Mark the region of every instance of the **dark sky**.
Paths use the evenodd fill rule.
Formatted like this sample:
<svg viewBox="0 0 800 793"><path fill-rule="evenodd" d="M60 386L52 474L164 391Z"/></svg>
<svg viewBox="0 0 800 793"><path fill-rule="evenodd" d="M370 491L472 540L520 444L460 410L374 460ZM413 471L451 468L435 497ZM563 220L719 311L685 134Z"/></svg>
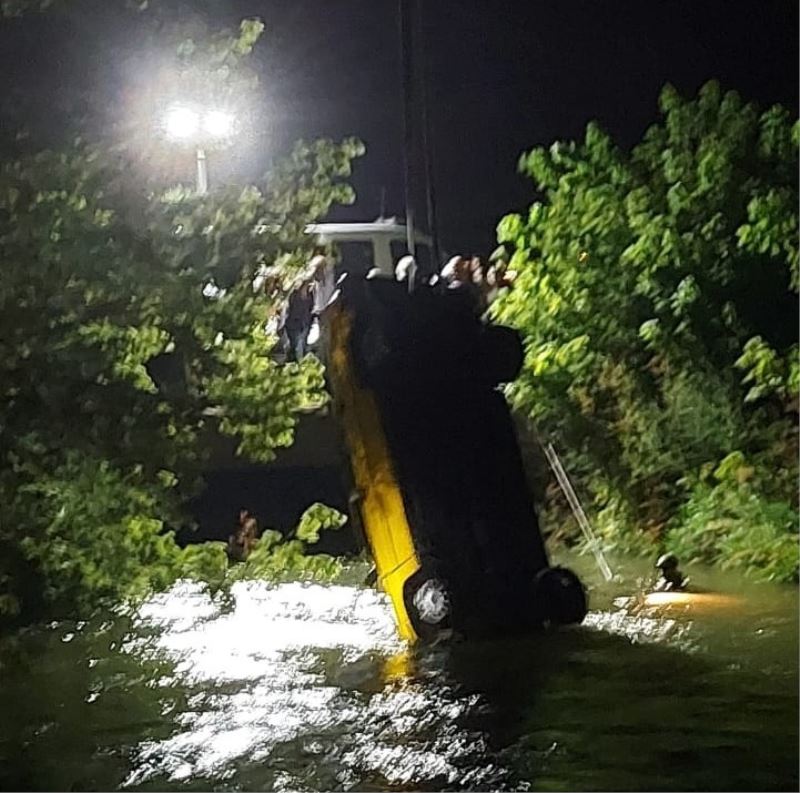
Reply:
<svg viewBox="0 0 800 793"><path fill-rule="evenodd" d="M521 151L559 139L579 137L588 121L596 118L623 146L633 145L656 116L658 90L668 81L688 95L711 77L764 105L779 101L798 111L798 9L793 0L625 0L420 0L422 34L416 39L427 65L441 236L448 250L487 252L493 247L494 227L503 213L524 207L533 199L532 185L515 172ZM358 164L354 178L359 197L356 205L338 216L370 220L379 214L381 187L386 187L389 213L403 213L402 103L397 0L221 0L211 4L219 21L230 25L243 16L259 15L268 27L257 54L262 83L258 100L262 122L255 137L210 167L218 174L259 175L270 158L298 137L357 135L366 142L368 153ZM4 24L0 37L0 88L11 86L36 94L41 108L68 94L73 80L92 80L97 86L126 79L120 64L100 64L90 58L98 36L109 35L123 60L137 48L136 36L115 26L111 15L100 32L31 17Z"/></svg>

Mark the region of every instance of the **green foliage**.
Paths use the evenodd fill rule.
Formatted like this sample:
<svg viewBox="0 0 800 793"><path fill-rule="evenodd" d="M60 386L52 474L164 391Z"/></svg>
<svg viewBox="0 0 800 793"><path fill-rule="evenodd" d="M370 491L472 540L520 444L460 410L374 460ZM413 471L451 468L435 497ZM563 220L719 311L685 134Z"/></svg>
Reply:
<svg viewBox="0 0 800 793"><path fill-rule="evenodd" d="M780 106L762 112L711 82L692 100L684 100L669 85L659 98L663 117L630 153L622 152L596 124L589 124L584 140L534 150L521 157L520 169L534 180L542 196L525 215L509 215L498 226L498 240L514 250L511 266L519 272L514 288L493 306L495 319L521 329L527 354L521 378L508 389L511 402L534 421L565 455L567 466L600 514L614 516L604 526L644 527L656 539L687 497L679 482L685 475L738 449L761 455L791 439L794 423L789 413L797 387L797 212L797 126ZM773 460L774 467L785 463L782 450ZM794 494L788 488L781 497L791 503Z"/></svg>
<svg viewBox="0 0 800 793"><path fill-rule="evenodd" d="M800 386L800 348L796 345L791 346L785 356L781 356L760 337L756 336L745 344L742 354L735 362L735 366L745 372L742 382L751 386L744 399L748 402L753 402L775 394L782 400L789 402L797 397Z"/></svg>
<svg viewBox="0 0 800 793"><path fill-rule="evenodd" d="M305 544L299 540L289 540L285 542L276 542L271 537L261 537L245 562L231 569L228 580L256 579L272 581L303 580L332 581L339 576L343 568L342 563L339 559L323 554L307 554Z"/></svg>
<svg viewBox="0 0 800 793"><path fill-rule="evenodd" d="M226 545L222 542L209 541L203 543L191 544L181 550L178 562L178 573L179 577L205 582L214 592L222 587L227 578L229 566Z"/></svg>
<svg viewBox="0 0 800 793"><path fill-rule="evenodd" d="M237 438L239 453L259 462L272 459L277 448L291 444L299 413L325 401L321 364L311 357L299 364L278 365L271 356L277 340L266 328L287 293L272 298L253 289L254 278L268 266L277 269L287 289L308 261L313 242L303 230L337 203L352 200L352 190L343 181L363 146L356 141L300 143L255 186L218 188L203 196L137 178L142 153L135 136L120 143L74 141L60 149L12 157L0 164L0 411L0 549L0 613L24 612L40 601L45 608L84 609L164 586L183 570L212 577L221 571L219 548L179 553L169 529L181 525L181 507L194 492L206 456L208 435L215 431ZM188 73L238 84L249 78L241 61L255 44L263 26L246 20L237 34L201 34L179 52Z"/></svg>
<svg viewBox="0 0 800 793"><path fill-rule="evenodd" d="M276 447L291 445L298 411L321 405L325 400L322 365L315 359L283 365L277 364L271 356L276 339L266 337L262 329L254 329L249 338L225 340L219 345L220 359L229 366L224 372L210 377L206 384L208 398L225 407L220 417L220 428L224 433L240 438L238 453L251 459L266 462L274 458Z"/></svg>
<svg viewBox="0 0 800 793"><path fill-rule="evenodd" d="M323 554L309 553L309 548L319 541L321 531L339 529L347 518L336 510L321 503L315 503L304 512L294 532L294 538L284 539L279 532L265 530L244 563L232 566L228 580L251 579L263 579L271 581L302 580L330 581L339 577L345 568L339 559Z"/></svg>
<svg viewBox="0 0 800 793"><path fill-rule="evenodd" d="M308 544L315 544L319 539L321 530L335 530L341 528L346 521L346 516L336 510L318 502L311 505L302 515L295 533L298 539Z"/></svg>
<svg viewBox="0 0 800 793"><path fill-rule="evenodd" d="M719 565L724 568L749 570L759 580L782 581L797 581L800 546L798 542L798 523L800 516L795 508L787 501L775 498L761 480L769 473L747 464L742 452L733 452L724 459L710 476L696 477L693 481L685 480L690 495L681 508L666 536L666 546L685 560Z"/></svg>
<svg viewBox="0 0 800 793"><path fill-rule="evenodd" d="M125 469L112 465L108 460L95 458L71 450L48 458L32 457L25 461L17 458L14 466L17 486L12 492L8 472L4 472L0 480L5 510L0 530L3 544L12 550L2 561L6 587L3 612L12 615L20 610L19 594L27 582L15 581L14 557L20 557L33 565L42 601L84 610L98 603L109 604L142 596L151 590L169 585L177 575L178 550L171 533L164 531L164 521L174 509L170 476L150 477L141 465Z"/></svg>

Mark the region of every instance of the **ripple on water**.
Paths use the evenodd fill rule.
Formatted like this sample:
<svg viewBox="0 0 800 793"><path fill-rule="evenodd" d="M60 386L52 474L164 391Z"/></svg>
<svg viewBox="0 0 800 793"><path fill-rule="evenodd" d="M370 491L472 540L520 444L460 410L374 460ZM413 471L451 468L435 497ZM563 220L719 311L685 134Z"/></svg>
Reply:
<svg viewBox="0 0 800 793"><path fill-rule="evenodd" d="M482 737L456 728L457 719L476 704L478 697L445 698L446 690L402 674L408 650L397 636L388 600L373 590L296 583L272 586L259 582L239 582L232 589L232 602L215 601L202 588L183 582L171 591L150 599L139 611L136 624L142 635L125 645L129 653L165 654L175 662L174 679L168 682L190 688L187 710L175 716L176 732L164 740L142 742L135 751L134 767L122 785L129 788L155 779L176 782L197 778L225 778L243 764L273 766L270 780L262 776L259 785L282 789L351 785L370 778L378 784L403 785L421 779L461 786L498 776L496 769L459 768L459 762L486 750ZM303 778L286 770L299 762L307 769L313 766L316 779Z"/></svg>
<svg viewBox="0 0 800 793"><path fill-rule="evenodd" d="M785 608L732 609L730 597L701 603L650 603L619 586L604 592L581 629L532 639L410 651L397 637L389 602L374 590L295 583L273 586L260 582L237 582L229 598L211 598L202 587L184 582L141 607L124 650L135 658L169 658L171 671L157 683L166 689L162 712L170 731L138 740L123 786L229 785L238 789L307 790L334 789L556 789L692 789L781 788L781 780L790 778L795 729L787 718L796 699L796 665L781 672L793 640L788 613L796 609L796 598Z"/></svg>
<svg viewBox="0 0 800 793"><path fill-rule="evenodd" d="M88 623L58 622L25 631L0 643L0 789L113 789L122 784L157 789L314 790L341 789L699 789L704 790L797 789L797 589L749 586L738 577L693 569L690 574L707 593L665 598L631 597L643 568L631 564L608 586L587 571L592 607L584 628L515 640L455 643L410 651L396 637L389 603L375 592L343 587L239 583L230 597L211 598L201 587L186 583L147 601L131 623L128 614L98 615Z"/></svg>

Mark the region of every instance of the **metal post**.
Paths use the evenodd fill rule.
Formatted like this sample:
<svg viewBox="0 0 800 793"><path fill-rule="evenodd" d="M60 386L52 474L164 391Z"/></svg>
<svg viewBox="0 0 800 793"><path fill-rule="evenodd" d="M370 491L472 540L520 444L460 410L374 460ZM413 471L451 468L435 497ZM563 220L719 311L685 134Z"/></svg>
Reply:
<svg viewBox="0 0 800 793"><path fill-rule="evenodd" d="M613 574L603 552L597 537L594 533L560 459L551 442L543 447L548 461L582 531L586 539L587 545L594 555L599 569L605 580L610 582L613 578Z"/></svg>
<svg viewBox="0 0 800 793"><path fill-rule="evenodd" d="M198 195L205 195L208 190L207 161L204 149L198 147L196 153L197 170L196 175L196 191Z"/></svg>
<svg viewBox="0 0 800 793"><path fill-rule="evenodd" d="M379 218L382 220L386 218L386 186L381 186L380 213Z"/></svg>
<svg viewBox="0 0 800 793"><path fill-rule="evenodd" d="M412 29L411 6L409 0L400 0L399 4L404 98L404 146L407 247L409 255L416 256L415 243L413 197L414 178L413 157L413 104L414 100L413 81L413 34Z"/></svg>
<svg viewBox="0 0 800 793"><path fill-rule="evenodd" d="M441 263L436 206L434 154L433 134L428 109L428 76L427 61L425 57L425 35L422 11L424 0L417 0L418 12L420 53L419 62L420 68L422 117L421 121L423 154L425 175L427 219L428 229L432 242L432 249L431 253L434 272L438 272Z"/></svg>

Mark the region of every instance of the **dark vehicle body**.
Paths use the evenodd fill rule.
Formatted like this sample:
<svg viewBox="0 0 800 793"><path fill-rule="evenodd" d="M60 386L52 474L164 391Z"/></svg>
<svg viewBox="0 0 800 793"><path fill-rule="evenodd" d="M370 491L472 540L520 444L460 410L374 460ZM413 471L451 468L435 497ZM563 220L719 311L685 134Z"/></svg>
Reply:
<svg viewBox="0 0 800 793"><path fill-rule="evenodd" d="M338 356L338 365L329 366L334 401L345 426L358 493L359 516L365 538L375 558L379 581L392 597L402 635L429 638L449 629L469 637L527 632L548 623L580 622L586 611L584 590L571 572L549 566L509 409L498 386L517 377L523 361L522 345L516 331L481 321L471 288L438 288L422 285L410 292L406 284L381 276L372 278L345 277L337 299L326 312L328 355Z"/></svg>

